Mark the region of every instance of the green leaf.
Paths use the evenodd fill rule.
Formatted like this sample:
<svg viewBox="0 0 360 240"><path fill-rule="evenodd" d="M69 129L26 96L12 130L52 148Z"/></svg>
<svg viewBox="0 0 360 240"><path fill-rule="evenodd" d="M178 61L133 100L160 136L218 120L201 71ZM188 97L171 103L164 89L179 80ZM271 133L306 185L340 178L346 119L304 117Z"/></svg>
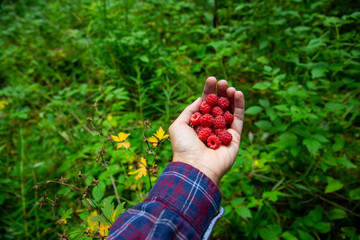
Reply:
<svg viewBox="0 0 360 240"><path fill-rule="evenodd" d="M353 200L360 200L360 188L356 188L358 189L351 190L349 193L350 199Z"/></svg>
<svg viewBox="0 0 360 240"><path fill-rule="evenodd" d="M294 134L290 132L286 132L282 134L279 137L280 142L281 142L286 146L296 146L298 141L297 140L297 136Z"/></svg>
<svg viewBox="0 0 360 240"><path fill-rule="evenodd" d="M280 111L287 112L289 112L289 108L285 105L278 105L274 106L274 108Z"/></svg>
<svg viewBox="0 0 360 240"><path fill-rule="evenodd" d="M297 230L297 231L299 235L301 240L314 240L314 238L308 233L301 230Z"/></svg>
<svg viewBox="0 0 360 240"><path fill-rule="evenodd" d="M260 228L259 231L261 238L265 240L277 240L279 239L273 231L270 230L272 229L266 228Z"/></svg>
<svg viewBox="0 0 360 240"><path fill-rule="evenodd" d="M107 218L108 219L112 222L113 222L112 218L114 213L114 205L112 201L108 198L107 198L103 201L103 205L102 210L104 214Z"/></svg>
<svg viewBox="0 0 360 240"><path fill-rule="evenodd" d="M298 238L293 235L293 234L288 231L285 231L287 232L282 233L282 237L286 240L298 240Z"/></svg>
<svg viewBox="0 0 360 240"><path fill-rule="evenodd" d="M330 112L333 112L338 111L346 107L345 105L341 103L329 102L325 104L325 109Z"/></svg>
<svg viewBox="0 0 360 240"><path fill-rule="evenodd" d="M245 114L249 114L254 115L260 113L262 110L263 109L259 106L252 106L248 108L247 109L245 112Z"/></svg>
<svg viewBox="0 0 360 240"><path fill-rule="evenodd" d="M265 108L270 106L270 104L268 100L263 99L259 99L259 102L261 106L265 107Z"/></svg>
<svg viewBox="0 0 360 240"><path fill-rule="evenodd" d="M282 194L282 193L278 191L274 191L268 192L270 191L265 191L262 195L263 198L268 198L270 201L275 202L278 200L278 196L281 196Z"/></svg>
<svg viewBox="0 0 360 240"><path fill-rule="evenodd" d="M141 57L140 55L140 60L146 63L149 63L149 59L146 55L142 55Z"/></svg>
<svg viewBox="0 0 360 240"><path fill-rule="evenodd" d="M314 137L313 138L317 140L322 143L326 143L330 141L322 135L320 134L316 134L312 136Z"/></svg>
<svg viewBox="0 0 360 240"><path fill-rule="evenodd" d="M234 198L231 202L231 205L234 206L240 205L245 201L245 197L236 197L238 198Z"/></svg>
<svg viewBox="0 0 360 240"><path fill-rule="evenodd" d="M331 227L330 228L330 223L323 222L319 222L315 224L315 229L321 233L328 233L330 231Z"/></svg>
<svg viewBox="0 0 360 240"><path fill-rule="evenodd" d="M304 138L303 143L311 154L314 155L315 155L322 146L317 140L313 139L305 139Z"/></svg>
<svg viewBox="0 0 360 240"><path fill-rule="evenodd" d="M337 191L341 189L344 185L338 180L334 179L330 177L327 177L327 179L328 185L326 186L325 193L329 193Z"/></svg>
<svg viewBox="0 0 360 240"><path fill-rule="evenodd" d="M323 67L315 67L317 68L313 68L311 71L311 74L313 79L317 78L326 77L326 74L324 73L328 72L328 69L327 69Z"/></svg>
<svg viewBox="0 0 360 240"><path fill-rule="evenodd" d="M256 122L255 121L255 125L262 130L264 130L264 131L269 129L273 127L271 123L269 121L261 120Z"/></svg>
<svg viewBox="0 0 360 240"><path fill-rule="evenodd" d="M247 207L243 206L240 206L235 208L235 212L241 217L246 218L252 218L252 216L251 212Z"/></svg>
<svg viewBox="0 0 360 240"><path fill-rule="evenodd" d="M106 226L110 224L102 217L104 216L98 215L96 216L94 216L90 217L90 221L92 222L96 222L95 223L99 222L105 225Z"/></svg>
<svg viewBox="0 0 360 240"><path fill-rule="evenodd" d="M268 64L269 62L269 61L265 56L261 56L257 58L256 57L256 61L257 61L262 64Z"/></svg>
<svg viewBox="0 0 360 240"><path fill-rule="evenodd" d="M100 183L97 185L93 187L92 193L95 200L95 201L99 202L103 197L105 193L105 185L101 180Z"/></svg>
<svg viewBox="0 0 360 240"><path fill-rule="evenodd" d="M262 90L268 89L271 85L271 83L269 82L260 82L262 83L257 83L251 88Z"/></svg>
<svg viewBox="0 0 360 240"><path fill-rule="evenodd" d="M347 217L347 213L343 210L339 208L335 208L331 210L328 213L328 217L333 220L342 219Z"/></svg>
<svg viewBox="0 0 360 240"><path fill-rule="evenodd" d="M332 150L335 152L340 150L344 148L345 141L342 139L338 137L336 139L335 137L335 142L332 147Z"/></svg>
<svg viewBox="0 0 360 240"><path fill-rule="evenodd" d="M114 219L112 220L116 221L117 218L125 211L124 206L125 202L124 202L120 204L116 207L115 212Z"/></svg>

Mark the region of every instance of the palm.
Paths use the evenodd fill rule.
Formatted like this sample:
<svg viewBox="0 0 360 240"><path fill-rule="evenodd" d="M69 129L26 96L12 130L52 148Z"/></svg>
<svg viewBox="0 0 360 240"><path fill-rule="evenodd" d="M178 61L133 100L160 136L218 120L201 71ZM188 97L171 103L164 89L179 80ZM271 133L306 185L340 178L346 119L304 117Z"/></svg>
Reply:
<svg viewBox="0 0 360 240"><path fill-rule="evenodd" d="M220 95L227 96L232 104L233 111L235 118L231 128L227 130L233 135L233 140L229 146L221 146L217 150L213 150L205 146L198 137L195 131L188 125L191 114L199 110L201 99L196 100L194 103L187 107L174 123L172 125L169 130L174 156L174 161L181 161L189 164L203 171L207 175L211 175L210 178L217 183L221 178L231 167L235 159L239 149L241 130L242 130L244 111L244 102L242 93L233 88L229 88L226 81L223 80L218 83L218 94ZM209 94L215 92L216 84L216 79L212 78L209 78L206 83L204 90L203 99Z"/></svg>

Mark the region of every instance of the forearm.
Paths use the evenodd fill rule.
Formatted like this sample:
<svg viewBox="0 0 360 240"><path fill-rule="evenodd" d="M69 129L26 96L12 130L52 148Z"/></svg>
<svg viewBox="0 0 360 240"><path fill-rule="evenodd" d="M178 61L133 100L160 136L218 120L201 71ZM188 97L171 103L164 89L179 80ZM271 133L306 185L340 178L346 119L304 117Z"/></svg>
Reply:
<svg viewBox="0 0 360 240"><path fill-rule="evenodd" d="M143 203L137 205L121 215L111 228L108 239L165 239L201 239L207 229L217 213L221 199L221 195L219 190L215 184L203 173L190 165L179 162L173 162L168 165L156 183Z"/></svg>

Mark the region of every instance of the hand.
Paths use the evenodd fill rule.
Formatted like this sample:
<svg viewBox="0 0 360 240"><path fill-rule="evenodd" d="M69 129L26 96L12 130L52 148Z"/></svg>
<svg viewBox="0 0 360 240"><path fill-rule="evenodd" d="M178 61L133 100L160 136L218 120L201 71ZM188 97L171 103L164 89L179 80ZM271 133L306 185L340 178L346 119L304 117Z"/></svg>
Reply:
<svg viewBox="0 0 360 240"><path fill-rule="evenodd" d="M216 77L209 77L206 81L201 99L199 98L185 109L169 128L169 132L173 153L173 161L183 162L189 164L203 172L207 176L217 185L225 174L232 166L239 150L244 117L245 105L243 93L232 87L228 87L227 81L223 80L217 82ZM228 130L233 136L232 142L227 146L221 145L218 149L214 150L209 148L198 138L197 134L193 128L189 126L190 118L193 113L199 111L201 103L210 94L215 92L217 87L217 96L225 96L230 100L231 111L234 116L234 120L231 126Z"/></svg>

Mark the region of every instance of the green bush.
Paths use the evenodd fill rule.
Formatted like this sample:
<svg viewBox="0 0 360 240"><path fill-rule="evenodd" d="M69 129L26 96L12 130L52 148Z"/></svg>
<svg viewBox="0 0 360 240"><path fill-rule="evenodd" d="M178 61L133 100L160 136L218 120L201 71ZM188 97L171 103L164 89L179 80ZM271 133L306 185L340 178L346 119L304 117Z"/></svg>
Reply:
<svg viewBox="0 0 360 240"><path fill-rule="evenodd" d="M168 0L130 1L126 0L78 1L14 1L0 1L0 131L1 185L0 202L2 206L1 239L56 239L65 230L75 238L91 226L91 218L97 218L87 202L69 186L56 184L62 177L75 184L92 185L91 178L99 179L99 185L92 187L88 194L99 206L98 211L109 217L117 206L118 214L145 199L150 186L147 176L138 180L128 174L137 165L140 157L156 158L159 174L172 157L170 142L164 142L158 151L143 141L162 127L166 129L187 104L200 95L206 76L228 79L230 85L244 91L247 109L241 148L233 168L223 179L220 185L226 214L216 225L213 235L213 239L356 239L360 238L358 227L360 191L359 184L360 134L359 129L360 61L360 10L356 1L246 1L180 1ZM131 151L117 150L99 132L115 135L119 132L130 133ZM78 179L79 172L92 177L82 182ZM101 149L107 150L104 161L98 160ZM121 204L116 201L113 182L116 186ZM150 129L143 124L148 118L153 125ZM50 200L41 201L45 191ZM87 118L96 125L92 128ZM41 186L39 192L32 186ZM97 110L91 105L99 103Z"/></svg>

